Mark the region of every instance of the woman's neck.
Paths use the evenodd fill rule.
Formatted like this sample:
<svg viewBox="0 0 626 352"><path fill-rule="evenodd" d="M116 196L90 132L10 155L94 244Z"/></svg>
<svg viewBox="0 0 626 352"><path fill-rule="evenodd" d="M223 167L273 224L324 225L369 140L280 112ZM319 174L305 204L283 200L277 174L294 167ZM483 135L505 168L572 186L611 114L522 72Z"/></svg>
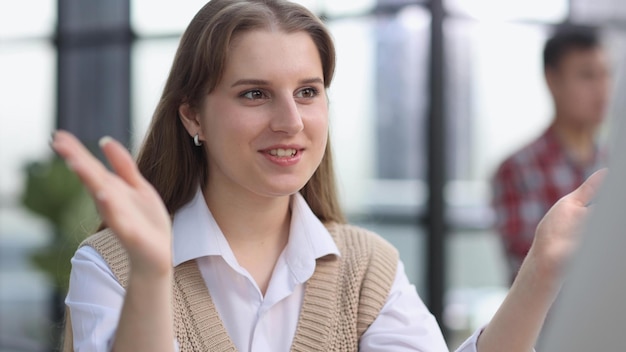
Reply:
<svg viewBox="0 0 626 352"><path fill-rule="evenodd" d="M264 197L253 194L237 195L231 192L212 189L207 189L204 193L205 200L213 216L227 239L237 242L265 241L280 234L290 222L290 196L276 197Z"/></svg>
<svg viewBox="0 0 626 352"><path fill-rule="evenodd" d="M230 192L208 190L203 193L208 207L229 244L239 264L249 272L256 282L263 296L268 287L272 272L277 261L288 241L291 216L289 196L277 197L262 197L257 195L235 196Z"/></svg>

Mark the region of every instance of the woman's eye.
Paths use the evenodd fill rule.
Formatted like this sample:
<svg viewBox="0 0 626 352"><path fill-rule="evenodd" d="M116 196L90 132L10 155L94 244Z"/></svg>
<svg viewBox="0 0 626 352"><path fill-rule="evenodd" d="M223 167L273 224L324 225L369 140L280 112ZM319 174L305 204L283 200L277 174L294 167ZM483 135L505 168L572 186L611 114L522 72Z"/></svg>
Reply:
<svg viewBox="0 0 626 352"><path fill-rule="evenodd" d="M317 96L318 92L315 88L304 88L297 93L297 97L306 98L311 98Z"/></svg>
<svg viewBox="0 0 626 352"><path fill-rule="evenodd" d="M242 97L252 100L262 99L265 98L265 94L262 91L258 90L250 90L252 91L248 91L242 94Z"/></svg>

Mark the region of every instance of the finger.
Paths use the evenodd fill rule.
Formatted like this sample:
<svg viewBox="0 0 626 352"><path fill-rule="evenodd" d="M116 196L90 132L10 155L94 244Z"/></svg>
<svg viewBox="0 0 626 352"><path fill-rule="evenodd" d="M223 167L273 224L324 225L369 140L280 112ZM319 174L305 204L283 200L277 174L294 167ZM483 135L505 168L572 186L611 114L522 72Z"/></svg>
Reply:
<svg viewBox="0 0 626 352"><path fill-rule="evenodd" d="M143 177L139 171L133 158L124 146L120 143L112 138L107 136L102 138L99 142L101 148L107 159L110 163L115 173L131 186L135 187L141 184Z"/></svg>
<svg viewBox="0 0 626 352"><path fill-rule="evenodd" d="M53 135L52 147L66 162L69 168L73 170L91 193L95 195L101 187L106 182L109 172L103 164L89 152L85 146L74 136L70 133L65 131L58 131Z"/></svg>
<svg viewBox="0 0 626 352"><path fill-rule="evenodd" d="M593 174L580 186L566 197L584 206L591 204L605 178L608 173L608 169L604 168L597 171Z"/></svg>

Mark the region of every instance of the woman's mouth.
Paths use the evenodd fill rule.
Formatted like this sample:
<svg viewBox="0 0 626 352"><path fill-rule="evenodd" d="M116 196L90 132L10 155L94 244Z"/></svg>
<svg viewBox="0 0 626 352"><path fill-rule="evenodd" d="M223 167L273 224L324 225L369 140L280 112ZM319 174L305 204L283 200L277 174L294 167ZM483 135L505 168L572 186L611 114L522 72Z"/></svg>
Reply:
<svg viewBox="0 0 626 352"><path fill-rule="evenodd" d="M292 157L296 155L297 151L296 149L291 149L293 148L286 149L279 148L275 149L271 149L266 152L271 155L277 157Z"/></svg>

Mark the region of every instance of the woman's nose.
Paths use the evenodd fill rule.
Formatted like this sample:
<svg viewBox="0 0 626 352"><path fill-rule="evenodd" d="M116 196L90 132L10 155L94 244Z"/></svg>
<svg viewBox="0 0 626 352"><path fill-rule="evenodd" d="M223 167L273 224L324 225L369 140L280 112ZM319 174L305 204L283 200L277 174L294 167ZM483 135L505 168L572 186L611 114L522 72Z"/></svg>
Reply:
<svg viewBox="0 0 626 352"><path fill-rule="evenodd" d="M275 104L272 114L270 125L270 129L275 132L281 132L291 134L295 134L303 130L304 126L300 110L298 104L292 96L279 99L273 103Z"/></svg>

